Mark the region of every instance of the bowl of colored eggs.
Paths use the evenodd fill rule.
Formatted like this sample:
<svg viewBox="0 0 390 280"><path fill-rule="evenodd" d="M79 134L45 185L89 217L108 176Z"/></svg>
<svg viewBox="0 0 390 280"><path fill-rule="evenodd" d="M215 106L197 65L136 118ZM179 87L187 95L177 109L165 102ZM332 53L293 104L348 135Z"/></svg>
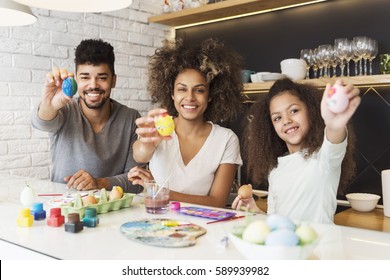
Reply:
<svg viewBox="0 0 390 280"><path fill-rule="evenodd" d="M266 220L259 220L253 221L245 226L238 226L233 228L229 234L229 239L240 253L247 259L256 260L256 259L273 260L292 260L307 259L312 253L318 243L318 234L309 224L303 224L298 225L292 222L288 217L276 214L267 216Z"/></svg>

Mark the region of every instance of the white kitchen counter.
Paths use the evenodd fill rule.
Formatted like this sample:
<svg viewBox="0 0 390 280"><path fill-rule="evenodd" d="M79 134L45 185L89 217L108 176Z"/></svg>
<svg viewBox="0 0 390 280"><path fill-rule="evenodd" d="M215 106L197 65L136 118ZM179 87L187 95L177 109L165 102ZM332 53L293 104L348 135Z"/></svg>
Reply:
<svg viewBox="0 0 390 280"><path fill-rule="evenodd" d="M46 181L6 175L0 175L0 259L23 259L47 258L75 260L80 259L90 260L151 259L177 260L196 259L200 260L205 259L221 260L230 259L244 259L231 243L226 247L222 246L220 241L227 233L234 223L239 223L242 219L212 224L206 224L211 220L178 214L173 212L161 215L146 214L143 204L135 199L131 207L99 215L100 222L96 228L86 228L78 233L71 233L65 232L64 227L50 227L46 225L46 220L35 221L32 227L23 228L16 225L16 219L22 206L19 200L19 195L26 182L38 193L51 193L66 192L65 185ZM390 234L386 233L334 225L311 224L321 237L318 245L310 258L315 259L390 259ZM194 246L183 248L168 248L147 246L128 239L118 230L122 224L129 221L142 219L143 218L170 218L180 220L188 220L207 229L207 233L199 238ZM37 201L43 201L45 210L49 213L48 198L39 197ZM256 215L254 219L264 219L265 215Z"/></svg>

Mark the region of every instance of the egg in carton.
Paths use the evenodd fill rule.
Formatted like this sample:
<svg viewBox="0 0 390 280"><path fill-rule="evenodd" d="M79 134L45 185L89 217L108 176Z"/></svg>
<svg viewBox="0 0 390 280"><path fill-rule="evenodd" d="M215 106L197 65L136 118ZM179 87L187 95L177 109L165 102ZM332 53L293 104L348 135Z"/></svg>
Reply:
<svg viewBox="0 0 390 280"><path fill-rule="evenodd" d="M112 211L116 211L123 208L127 208L131 206L132 201L135 194L129 193L124 193L121 199L109 200L109 196L105 189L101 189L99 197L96 197L97 203L95 204L84 204L81 195L77 193L75 200L66 204L61 206L62 215L66 216L70 213L78 213L80 216L80 218L83 218L85 214L85 208L96 208L97 214L101 214L106 213ZM88 194L93 196L93 193Z"/></svg>

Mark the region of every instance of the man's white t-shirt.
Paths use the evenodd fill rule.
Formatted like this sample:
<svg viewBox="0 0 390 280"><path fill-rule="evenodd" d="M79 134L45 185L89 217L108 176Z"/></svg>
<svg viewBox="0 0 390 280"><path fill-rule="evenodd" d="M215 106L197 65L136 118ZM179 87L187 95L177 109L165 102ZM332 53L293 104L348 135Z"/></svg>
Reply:
<svg viewBox="0 0 390 280"><path fill-rule="evenodd" d="M267 214L273 214L275 213L287 216L294 220L324 223L333 223L333 220L337 205L337 190L339 185L341 170L341 165L346 152L347 142L347 138L341 143L337 144L333 144L327 140L324 135L324 141L319 151L312 154L309 158L304 158L303 152L299 152L278 158L278 166L271 171L269 177L269 184L268 205Z"/></svg>
<svg viewBox="0 0 390 280"><path fill-rule="evenodd" d="M149 164L150 169L155 179L160 185L167 181L171 190L187 194L200 195L208 195L212 185L216 171L221 164L235 164L242 165L242 160L240 154L239 140L235 133L231 130L209 122L213 127L203 146L191 161L186 165L184 165L180 151L178 138L175 132L171 135L173 139L166 141L162 141L157 147ZM180 144L185 145L185 143Z"/></svg>

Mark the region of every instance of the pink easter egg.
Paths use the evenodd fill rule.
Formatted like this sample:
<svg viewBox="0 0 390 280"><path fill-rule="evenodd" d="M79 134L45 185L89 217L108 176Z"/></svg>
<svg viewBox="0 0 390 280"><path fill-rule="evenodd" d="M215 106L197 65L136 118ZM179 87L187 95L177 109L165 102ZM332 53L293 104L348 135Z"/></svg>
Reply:
<svg viewBox="0 0 390 280"><path fill-rule="evenodd" d="M337 114L337 113L341 113L346 110L347 106L348 108L349 100L346 91L344 87L336 84L330 90L327 97L327 104L330 111Z"/></svg>

